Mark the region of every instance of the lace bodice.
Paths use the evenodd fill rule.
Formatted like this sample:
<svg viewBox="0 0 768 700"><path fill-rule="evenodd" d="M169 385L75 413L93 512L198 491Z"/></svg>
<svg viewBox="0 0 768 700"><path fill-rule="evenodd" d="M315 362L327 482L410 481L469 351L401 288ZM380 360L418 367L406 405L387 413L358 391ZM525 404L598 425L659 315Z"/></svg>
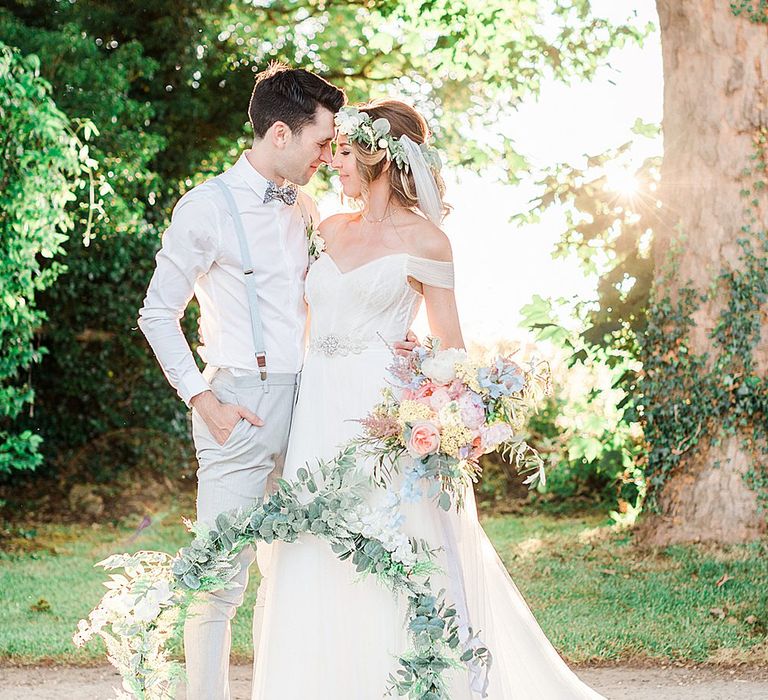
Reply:
<svg viewBox="0 0 768 700"><path fill-rule="evenodd" d="M341 271L329 255L323 252L307 274L305 295L310 308L310 343L329 337L343 338L348 342L374 342L382 338L388 342L404 338L417 312L422 297L409 283L409 277L428 285L445 288L453 288L453 263L435 261L400 253L383 256L345 272Z"/></svg>

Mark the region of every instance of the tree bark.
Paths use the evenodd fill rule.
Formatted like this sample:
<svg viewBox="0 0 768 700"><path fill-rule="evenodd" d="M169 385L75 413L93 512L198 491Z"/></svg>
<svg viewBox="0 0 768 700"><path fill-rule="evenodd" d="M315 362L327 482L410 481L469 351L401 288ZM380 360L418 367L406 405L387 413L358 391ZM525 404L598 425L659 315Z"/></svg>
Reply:
<svg viewBox="0 0 768 700"><path fill-rule="evenodd" d="M695 290L708 291L724 267L740 265L738 239L744 236L742 227L750 223L753 231L768 230L768 198L763 190L756 205L750 207L740 191L752 183L744 180L743 170L751 164L759 130L768 126L768 106L766 102L768 71L768 27L734 15L723 0L656 0L661 30L664 74L664 104L663 129L665 148L661 178L662 226L655 231L656 287L674 298L676 291L692 282ZM697 541L742 542L757 538L765 529L765 517L758 513L757 495L742 478L753 458L738 434L714 444L707 438L690 451L659 493L660 516L650 516L642 527L643 538L651 544ZM690 352L700 354L713 350L710 335L723 307L723 295L714 294L696 311L687 341ZM755 349L756 369L763 374L768 370L768 321L763 313L762 340ZM679 271L671 277L662 276L674 241L678 254Z"/></svg>

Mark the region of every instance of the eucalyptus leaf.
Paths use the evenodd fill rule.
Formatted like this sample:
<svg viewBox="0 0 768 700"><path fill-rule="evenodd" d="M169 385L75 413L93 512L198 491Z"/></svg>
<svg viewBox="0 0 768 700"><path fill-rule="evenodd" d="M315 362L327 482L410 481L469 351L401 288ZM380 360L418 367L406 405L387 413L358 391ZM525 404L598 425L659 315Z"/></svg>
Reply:
<svg viewBox="0 0 768 700"><path fill-rule="evenodd" d="M201 584L199 578L190 572L187 572L182 578L185 585L191 590L197 590Z"/></svg>

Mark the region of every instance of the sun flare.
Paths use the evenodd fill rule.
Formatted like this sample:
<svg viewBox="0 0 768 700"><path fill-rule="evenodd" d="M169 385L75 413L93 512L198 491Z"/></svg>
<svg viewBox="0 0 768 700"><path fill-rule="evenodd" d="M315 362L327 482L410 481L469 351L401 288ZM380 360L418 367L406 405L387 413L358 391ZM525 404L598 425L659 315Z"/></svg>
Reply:
<svg viewBox="0 0 768 700"><path fill-rule="evenodd" d="M606 172L605 189L625 197L631 197L637 194L639 190L639 182L633 173L625 169L618 169Z"/></svg>

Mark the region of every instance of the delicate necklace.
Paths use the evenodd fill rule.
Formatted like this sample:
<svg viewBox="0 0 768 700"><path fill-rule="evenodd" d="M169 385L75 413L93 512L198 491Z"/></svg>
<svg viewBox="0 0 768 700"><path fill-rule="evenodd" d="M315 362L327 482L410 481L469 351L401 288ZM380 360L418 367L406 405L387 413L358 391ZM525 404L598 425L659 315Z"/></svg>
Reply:
<svg viewBox="0 0 768 700"><path fill-rule="evenodd" d="M365 212L361 212L361 215L364 220L369 223L381 223L386 220L392 218L395 212L401 208L399 207L394 207L389 213L384 216L380 218L370 218L366 216Z"/></svg>

